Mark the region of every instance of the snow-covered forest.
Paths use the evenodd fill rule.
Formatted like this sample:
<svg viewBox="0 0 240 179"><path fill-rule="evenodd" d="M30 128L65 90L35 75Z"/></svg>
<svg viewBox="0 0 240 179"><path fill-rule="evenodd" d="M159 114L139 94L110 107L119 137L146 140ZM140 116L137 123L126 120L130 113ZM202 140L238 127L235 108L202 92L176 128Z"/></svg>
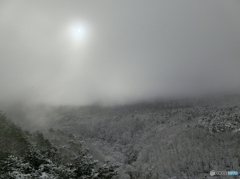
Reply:
<svg viewBox="0 0 240 179"><path fill-rule="evenodd" d="M117 165L109 165L107 161L102 165L99 165L97 160L93 159L89 154L89 150L82 141L75 136L62 133L59 134L50 130L51 134L57 138L63 135L65 139L60 140L61 146L57 140L55 145L54 145L39 132L29 133L29 131L24 131L13 123L7 119L5 115L1 112L0 117L0 179L53 179L59 178L60 179L82 178L110 179L117 175L116 169Z"/></svg>
<svg viewBox="0 0 240 179"><path fill-rule="evenodd" d="M110 178L133 179L154 179L163 178L170 179L181 178L186 179L211 177L208 173L212 170L227 171L232 170L239 171L240 167L240 99L239 94L219 99L213 98L206 100L193 99L146 103L109 107L92 106L84 107L56 107L46 112L46 108L36 108L32 110L45 112L46 122L41 125L28 122L23 123L24 111L7 112L13 121L18 124L18 114L22 127L32 129L31 132L23 130L2 115L1 120L1 162L2 170L1 176L13 176L36 177L61 178L84 178L85 174L89 178ZM88 168L86 172L84 167Z"/></svg>
<svg viewBox="0 0 240 179"><path fill-rule="evenodd" d="M233 174L240 170L240 30L240 1L212 0L179 0L175 1L163 0L148 1L108 0L91 1L87 0L0 0L0 179L204 179L239 178L240 176L210 176L210 171L228 171Z"/></svg>

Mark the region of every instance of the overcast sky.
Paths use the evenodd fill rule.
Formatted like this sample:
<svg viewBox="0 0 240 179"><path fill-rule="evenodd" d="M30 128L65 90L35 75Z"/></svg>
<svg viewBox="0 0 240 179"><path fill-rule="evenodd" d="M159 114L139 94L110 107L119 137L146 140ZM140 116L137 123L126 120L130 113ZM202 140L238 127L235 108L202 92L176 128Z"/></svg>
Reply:
<svg viewBox="0 0 240 179"><path fill-rule="evenodd" d="M82 105L95 103L114 104L132 102L149 99L182 96L188 96L219 92L237 92L240 88L240 2L236 0L203 0L199 1L185 0L152 0L148 1L142 0L101 0L97 1L91 0L27 0L12 1L8 0L0 0L0 100L13 102L18 100L54 104L77 104Z"/></svg>

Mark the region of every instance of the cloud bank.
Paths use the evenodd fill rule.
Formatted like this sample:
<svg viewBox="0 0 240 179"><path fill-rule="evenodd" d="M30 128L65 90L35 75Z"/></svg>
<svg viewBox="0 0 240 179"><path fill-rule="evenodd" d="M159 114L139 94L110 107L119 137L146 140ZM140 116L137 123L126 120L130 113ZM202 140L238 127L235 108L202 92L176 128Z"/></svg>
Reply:
<svg viewBox="0 0 240 179"><path fill-rule="evenodd" d="M160 98L191 96L213 93L237 93L240 88L240 35L240 14L239 10L240 3L236 1L213 0L193 1L184 0L175 2L167 1L109 1L105 0L99 1L61 1L57 0L47 1L0 1L0 8L0 91L0 101L5 102L23 101L32 103L44 103L58 105L70 104L75 105L85 105L97 103L104 104L121 104ZM87 37L83 40L77 39L71 32L72 28L79 24L85 24L88 31Z"/></svg>

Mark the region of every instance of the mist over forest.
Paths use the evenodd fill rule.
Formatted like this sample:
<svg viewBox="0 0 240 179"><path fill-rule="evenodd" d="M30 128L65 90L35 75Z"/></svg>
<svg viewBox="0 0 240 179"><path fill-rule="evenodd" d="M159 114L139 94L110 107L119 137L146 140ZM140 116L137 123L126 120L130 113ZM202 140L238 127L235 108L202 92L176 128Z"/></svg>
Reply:
<svg viewBox="0 0 240 179"><path fill-rule="evenodd" d="M226 176L210 176L210 171L240 171L239 133L240 129L240 50L240 2L235 0L167 1L124 1L50 0L35 1L27 0L1 0L0 6L0 179L49 179L83 178L108 179L172 179L225 178ZM238 176L227 176L231 179Z"/></svg>

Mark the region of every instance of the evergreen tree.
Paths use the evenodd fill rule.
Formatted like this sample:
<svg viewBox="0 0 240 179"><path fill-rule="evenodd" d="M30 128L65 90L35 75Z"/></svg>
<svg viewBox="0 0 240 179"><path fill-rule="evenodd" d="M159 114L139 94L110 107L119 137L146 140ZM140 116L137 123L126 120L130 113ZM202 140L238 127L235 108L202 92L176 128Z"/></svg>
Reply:
<svg viewBox="0 0 240 179"><path fill-rule="evenodd" d="M44 137L42 133L38 132L32 134L27 131L23 132L22 129L8 120L7 120L6 116L1 113L0 114L0 179L37 179L41 178L56 179L111 179L118 174L115 172L116 166L109 166L106 162L102 167L98 168L97 165L98 161L94 160L88 153L88 149L84 146L82 142L77 140L72 142L75 147L80 146L78 154L73 158L69 159L69 163L62 163L62 158L61 154L56 147L54 147L50 141Z"/></svg>

